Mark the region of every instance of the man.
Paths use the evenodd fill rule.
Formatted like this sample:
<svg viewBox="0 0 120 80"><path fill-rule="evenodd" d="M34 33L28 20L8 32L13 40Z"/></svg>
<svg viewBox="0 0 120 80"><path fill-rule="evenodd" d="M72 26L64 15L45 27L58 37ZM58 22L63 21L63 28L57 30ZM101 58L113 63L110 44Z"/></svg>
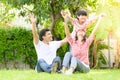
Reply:
<svg viewBox="0 0 120 80"><path fill-rule="evenodd" d="M32 25L33 41L37 54L38 59L36 67L36 71L38 72L45 71L43 72L53 73L59 70L60 70L61 66L61 62L60 57L56 57L56 52L58 48L62 45L68 41L65 39L64 39L60 41L52 41L52 35L50 30L48 29L43 29L41 30L39 35L38 36L36 25L36 18L35 18L33 13L32 13L29 15ZM40 41L39 39L40 36Z"/></svg>

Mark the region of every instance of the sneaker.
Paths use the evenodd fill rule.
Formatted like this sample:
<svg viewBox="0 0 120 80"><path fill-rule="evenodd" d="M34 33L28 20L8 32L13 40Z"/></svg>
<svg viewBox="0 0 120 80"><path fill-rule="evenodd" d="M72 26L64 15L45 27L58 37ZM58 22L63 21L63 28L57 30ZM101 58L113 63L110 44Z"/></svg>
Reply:
<svg viewBox="0 0 120 80"><path fill-rule="evenodd" d="M67 75L69 75L74 74L69 70L68 70L64 73Z"/></svg>
<svg viewBox="0 0 120 80"><path fill-rule="evenodd" d="M58 73L60 73L64 74L65 72L62 70L58 71Z"/></svg>
<svg viewBox="0 0 120 80"><path fill-rule="evenodd" d="M58 66L58 62L54 62L56 63L53 63L53 65L51 69L51 73L56 73Z"/></svg>

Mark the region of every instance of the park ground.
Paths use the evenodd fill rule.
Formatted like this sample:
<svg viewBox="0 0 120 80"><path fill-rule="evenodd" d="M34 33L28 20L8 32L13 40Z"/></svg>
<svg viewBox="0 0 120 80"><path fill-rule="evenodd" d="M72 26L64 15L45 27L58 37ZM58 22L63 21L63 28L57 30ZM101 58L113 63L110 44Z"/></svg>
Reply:
<svg viewBox="0 0 120 80"><path fill-rule="evenodd" d="M0 70L0 80L120 80L120 69L90 69L92 70L88 73L79 73L77 72L71 75L59 74L57 73L53 74L42 72L43 73L38 73L33 70L6 70L2 69L4 70Z"/></svg>

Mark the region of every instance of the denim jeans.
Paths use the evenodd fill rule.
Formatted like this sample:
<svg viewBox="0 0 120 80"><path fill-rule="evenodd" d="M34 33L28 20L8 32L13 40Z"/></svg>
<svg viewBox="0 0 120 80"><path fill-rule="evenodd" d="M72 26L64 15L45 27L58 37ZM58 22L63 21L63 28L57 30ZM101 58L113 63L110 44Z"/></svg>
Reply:
<svg viewBox="0 0 120 80"><path fill-rule="evenodd" d="M45 60L43 59L39 59L36 66L35 70L38 72L46 72L50 73L51 71L51 69L53 65L53 63L58 62L58 66L57 70L60 70L61 68L61 61L60 57L57 56L56 59L55 57L51 65L47 64Z"/></svg>
<svg viewBox="0 0 120 80"><path fill-rule="evenodd" d="M64 67L73 68L76 70L74 71L85 72L83 73L88 72L90 71L90 67L85 65L84 63L75 57L72 56L71 52L67 52L65 55L64 59L63 60L63 64L62 64Z"/></svg>

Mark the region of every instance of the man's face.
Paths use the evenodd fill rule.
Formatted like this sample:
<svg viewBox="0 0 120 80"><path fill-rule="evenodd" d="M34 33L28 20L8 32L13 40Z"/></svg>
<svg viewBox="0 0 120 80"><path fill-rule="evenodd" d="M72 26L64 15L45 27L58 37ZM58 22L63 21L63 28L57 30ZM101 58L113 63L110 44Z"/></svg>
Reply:
<svg viewBox="0 0 120 80"><path fill-rule="evenodd" d="M43 35L43 40L48 41L48 42L52 40L52 36L51 31L47 31L45 35L44 37Z"/></svg>
<svg viewBox="0 0 120 80"><path fill-rule="evenodd" d="M88 16L82 15L76 17L79 19L80 24L83 24L85 21L86 23L87 17Z"/></svg>

